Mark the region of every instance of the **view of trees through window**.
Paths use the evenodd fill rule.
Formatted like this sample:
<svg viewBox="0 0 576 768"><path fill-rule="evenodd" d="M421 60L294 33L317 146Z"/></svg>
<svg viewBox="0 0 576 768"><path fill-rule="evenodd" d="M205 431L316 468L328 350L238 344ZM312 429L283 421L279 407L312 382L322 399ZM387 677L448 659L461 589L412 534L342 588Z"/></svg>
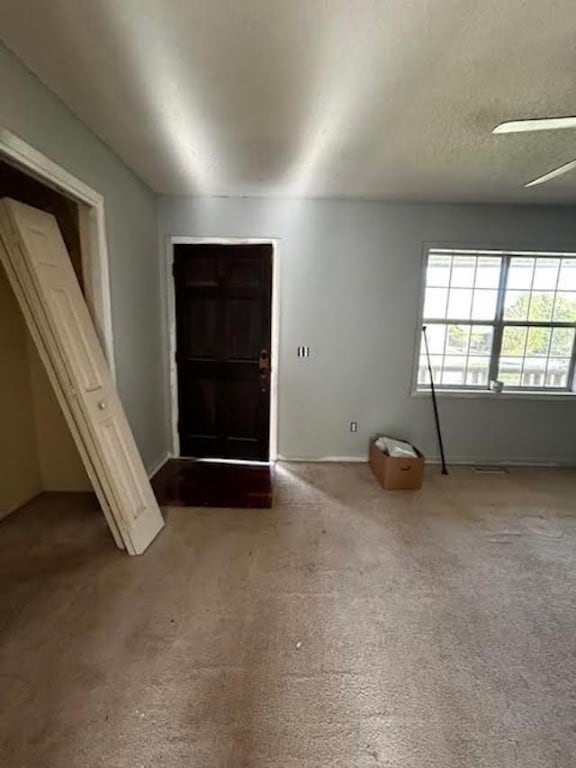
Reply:
<svg viewBox="0 0 576 768"><path fill-rule="evenodd" d="M492 379L502 382L507 389L569 389L572 385L576 314L576 254L537 254L478 251L451 251L435 249L429 253L426 277L423 321L426 325L435 384L447 388L488 388ZM419 387L426 388L430 382L423 343L420 352L417 381Z"/></svg>

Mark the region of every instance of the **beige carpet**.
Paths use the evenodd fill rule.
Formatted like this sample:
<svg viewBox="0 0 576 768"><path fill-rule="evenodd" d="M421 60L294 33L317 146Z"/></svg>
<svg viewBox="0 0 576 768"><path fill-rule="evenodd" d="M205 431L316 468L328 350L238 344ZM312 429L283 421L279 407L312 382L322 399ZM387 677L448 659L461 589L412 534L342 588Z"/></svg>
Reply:
<svg viewBox="0 0 576 768"><path fill-rule="evenodd" d="M292 465L279 467L275 510L169 510L167 528L145 557L132 559L116 551L89 499L56 496L42 499L0 524L0 765L4 768L460 768L574 768L576 758L576 471L517 470L506 476L477 476L463 468L446 479L430 471L423 492L383 494L364 465Z"/></svg>

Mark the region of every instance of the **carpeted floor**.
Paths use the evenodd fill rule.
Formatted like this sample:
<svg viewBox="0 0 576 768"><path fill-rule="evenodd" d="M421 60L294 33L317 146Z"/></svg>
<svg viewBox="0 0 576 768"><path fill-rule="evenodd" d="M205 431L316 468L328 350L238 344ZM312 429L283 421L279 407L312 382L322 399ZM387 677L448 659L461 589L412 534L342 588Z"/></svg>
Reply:
<svg viewBox="0 0 576 768"><path fill-rule="evenodd" d="M431 469L422 492L383 493L365 465L286 465L278 467L274 510L168 510L168 526L145 556L132 559L116 551L89 497L45 497L0 523L0 765L4 768L416 768L574 768L576 758L576 471L516 470L505 476L478 476L463 468L444 478Z"/></svg>

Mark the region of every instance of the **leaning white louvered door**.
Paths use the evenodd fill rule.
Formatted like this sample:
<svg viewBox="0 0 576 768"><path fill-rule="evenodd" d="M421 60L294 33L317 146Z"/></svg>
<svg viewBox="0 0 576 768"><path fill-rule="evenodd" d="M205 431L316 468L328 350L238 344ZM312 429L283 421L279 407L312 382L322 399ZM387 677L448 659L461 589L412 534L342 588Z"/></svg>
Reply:
<svg viewBox="0 0 576 768"><path fill-rule="evenodd" d="M78 433L75 437L83 442L81 455L88 455L111 514L129 553L138 554L143 552L161 529L164 523L112 379L94 327L78 284L55 218L47 213L9 199L0 201L0 231L11 266L12 274L28 304L27 323L32 323L60 374L58 379L75 405Z"/></svg>

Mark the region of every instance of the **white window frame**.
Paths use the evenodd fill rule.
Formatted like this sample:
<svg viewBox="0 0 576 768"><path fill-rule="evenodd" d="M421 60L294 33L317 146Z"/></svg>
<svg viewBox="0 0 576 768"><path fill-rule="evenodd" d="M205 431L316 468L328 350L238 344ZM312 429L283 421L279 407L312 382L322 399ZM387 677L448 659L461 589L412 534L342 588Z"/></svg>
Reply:
<svg viewBox="0 0 576 768"><path fill-rule="evenodd" d="M554 400L573 398L576 394L576 334L570 362L567 388L546 387L506 386L501 392L493 391L490 387L490 382L496 379L501 351L502 332L505 326L538 327L563 327L576 328L576 323L525 321L512 321L504 320L503 315L507 273L511 257L523 256L530 257L571 258L576 260L576 252L568 251L564 248L542 250L538 249L489 247L464 245L427 243L423 250L423 262L419 301L419 309L412 377L411 393L412 397L429 397L432 389L418 384L418 376L422 338L422 328L424 324L453 324L491 326L494 328L493 346L490 355L490 371L487 386L461 385L443 385L435 382L435 390L439 396L471 398L495 398L546 399ZM452 319L424 320L424 309L428 262L430 254L443 251L459 254L499 256L503 259L498 290L497 309L495 318L490 321L480 320L476 321Z"/></svg>

